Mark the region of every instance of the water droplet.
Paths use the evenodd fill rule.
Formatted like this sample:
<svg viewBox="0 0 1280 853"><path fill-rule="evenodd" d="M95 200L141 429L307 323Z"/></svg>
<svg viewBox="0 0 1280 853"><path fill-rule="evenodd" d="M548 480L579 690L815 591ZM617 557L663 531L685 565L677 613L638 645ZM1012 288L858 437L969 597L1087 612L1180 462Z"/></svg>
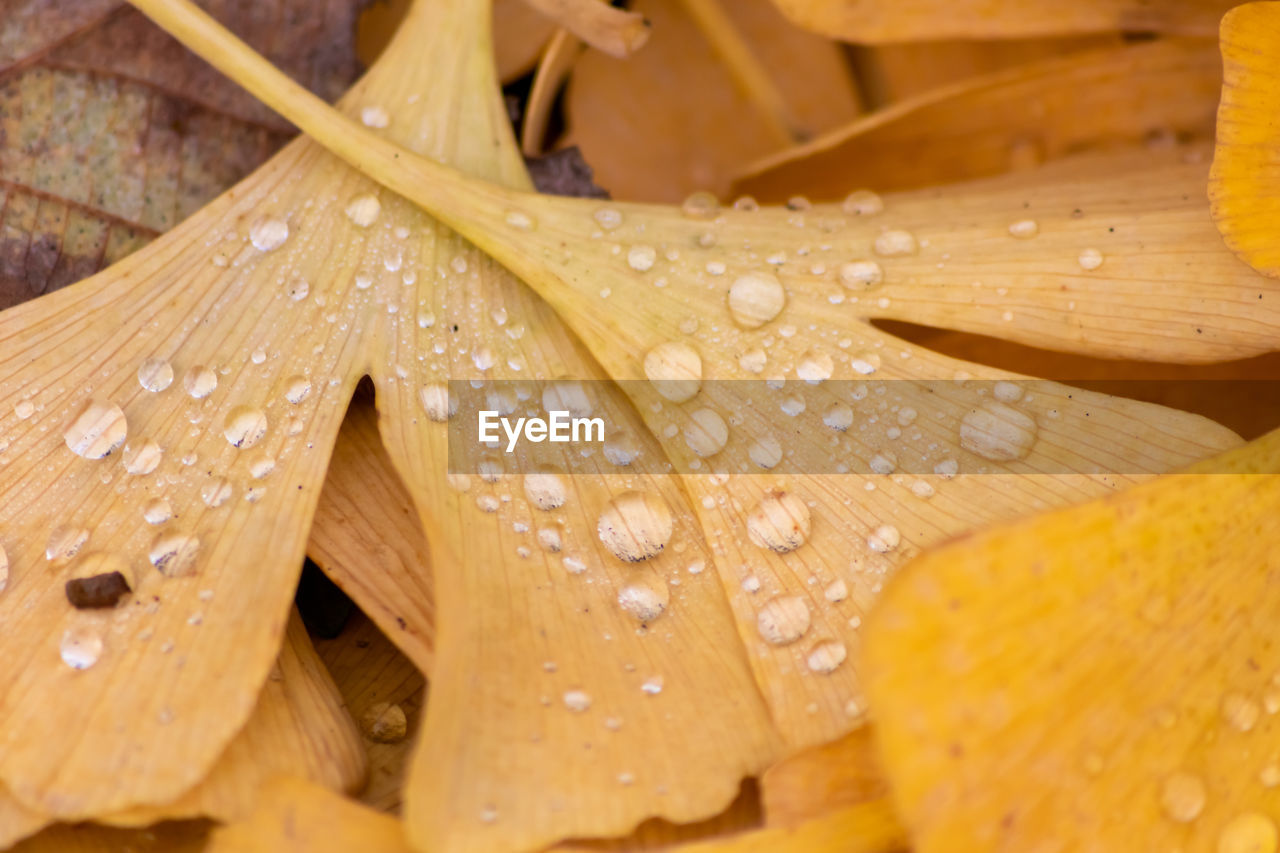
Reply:
<svg viewBox="0 0 1280 853"><path fill-rule="evenodd" d="M540 546L545 550L552 553L557 553L563 548L561 528L557 525L548 525L538 529L536 535L537 540Z"/></svg>
<svg viewBox="0 0 1280 853"><path fill-rule="evenodd" d="M593 219L606 231L611 231L616 229L622 224L623 218L622 213L615 208L605 207L596 210L593 214Z"/></svg>
<svg viewBox="0 0 1280 853"><path fill-rule="evenodd" d="M995 399L1003 402L1010 403L1016 402L1022 398L1023 394L1023 389L1016 383L1005 381L997 381L992 388L992 393Z"/></svg>
<svg viewBox="0 0 1280 853"><path fill-rule="evenodd" d="M641 449L637 440L630 432L619 430L609 435L605 441L603 451L606 458L613 464L619 466L626 466L632 464L640 455Z"/></svg>
<svg viewBox="0 0 1280 853"><path fill-rule="evenodd" d="M247 406L237 406L228 413L224 421L224 434L227 440L232 446L242 449L251 447L264 437L268 429L268 424L265 414L260 410Z"/></svg>
<svg viewBox="0 0 1280 853"><path fill-rule="evenodd" d="M184 376L184 388L192 398L201 399L206 397L216 389L218 382L216 373L211 369L203 365L195 365Z"/></svg>
<svg viewBox="0 0 1280 853"><path fill-rule="evenodd" d="M153 566L162 574L168 577L176 577L191 574L194 570L200 544L197 537L182 533L169 532L159 534L153 541L148 557Z"/></svg>
<svg viewBox="0 0 1280 853"><path fill-rule="evenodd" d="M669 506L662 497L654 493L632 490L618 495L605 506L598 519L597 532L602 543L618 558L627 562L635 562L654 557L665 547L673 532L673 517Z"/></svg>
<svg viewBox="0 0 1280 853"><path fill-rule="evenodd" d="M223 478L214 478L204 484L200 492L203 503L212 508L216 508L226 503L232 495L233 488L230 482Z"/></svg>
<svg viewBox="0 0 1280 853"><path fill-rule="evenodd" d="M1203 811L1207 798L1206 786L1200 777L1192 773L1184 771L1177 771L1166 778L1161 786L1160 793L1160 803L1167 816L1177 822L1189 822L1195 820Z"/></svg>
<svg viewBox="0 0 1280 853"><path fill-rule="evenodd" d="M783 449L779 441L771 436L763 436L754 441L748 450L748 456L755 465L766 470L774 468L781 462L783 455Z"/></svg>
<svg viewBox="0 0 1280 853"><path fill-rule="evenodd" d="M289 378L285 381L285 388L284 395L287 401L295 405L304 401L310 393L312 388L311 383L305 376L296 375Z"/></svg>
<svg viewBox="0 0 1280 853"><path fill-rule="evenodd" d="M1217 849L1218 853L1275 853L1280 839L1275 823L1267 816L1254 812L1245 812L1235 817L1226 824L1219 835Z"/></svg>
<svg viewBox="0 0 1280 853"><path fill-rule="evenodd" d="M622 609L644 623L650 622L661 616L669 604L670 593L666 584L659 582L653 584L639 583L626 585L619 592L617 600Z"/></svg>
<svg viewBox="0 0 1280 853"><path fill-rule="evenodd" d="M818 384L830 378L833 372L834 366L832 358L824 352L809 350L802 356L796 368L797 376L809 384Z"/></svg>
<svg viewBox="0 0 1280 853"><path fill-rule="evenodd" d="M565 707L571 711L581 713L589 709L592 703L590 695L581 690L576 689L567 691L563 694L563 700Z"/></svg>
<svg viewBox="0 0 1280 853"><path fill-rule="evenodd" d="M1010 461L1025 458L1030 452L1037 439L1038 429L1036 423L1032 417L1006 404L996 401L987 401L977 408L970 410L962 419L960 431L961 446L980 456L995 461Z"/></svg>
<svg viewBox="0 0 1280 853"><path fill-rule="evenodd" d="M833 603L837 603L844 600L848 597L848 587L846 581L842 579L837 579L826 586L824 593L824 597L829 601Z"/></svg>
<svg viewBox="0 0 1280 853"><path fill-rule="evenodd" d="M1259 781L1264 787L1273 788L1280 786L1280 765L1274 763L1270 763L1262 768L1259 773Z"/></svg>
<svg viewBox="0 0 1280 853"><path fill-rule="evenodd" d="M853 291L862 291L871 289L883 281L883 270L877 262L870 260L859 260L842 264L838 271L838 278L842 285Z"/></svg>
<svg viewBox="0 0 1280 853"><path fill-rule="evenodd" d="M860 353L850 359L850 367L859 374L865 375L869 375L877 371L881 365L881 358L878 353L868 351Z"/></svg>
<svg viewBox="0 0 1280 853"><path fill-rule="evenodd" d="M560 507L565 503L567 495L564 480L559 474L547 471L525 475L523 484L525 495L534 506L543 511L549 511Z"/></svg>
<svg viewBox="0 0 1280 853"><path fill-rule="evenodd" d="M85 528L68 525L55 528L51 533L46 546L45 555L47 560L57 563L69 561L76 556L87 542L91 533Z"/></svg>
<svg viewBox="0 0 1280 853"><path fill-rule="evenodd" d="M154 356L143 361L138 370L137 376L140 386L145 390L151 392L162 392L171 385L174 378L174 372L171 365L165 360Z"/></svg>
<svg viewBox="0 0 1280 853"><path fill-rule="evenodd" d="M832 672L844 662L847 656L847 650L845 644L838 640L825 640L815 645L810 651L807 657L808 668L815 673L827 674Z"/></svg>
<svg viewBox="0 0 1280 853"><path fill-rule="evenodd" d="M767 355L763 349L759 348L752 348L739 357L739 366L750 373L757 374L762 373L767 364Z"/></svg>
<svg viewBox="0 0 1280 853"><path fill-rule="evenodd" d="M249 466L249 470L250 476L254 479L263 479L273 472L277 461L271 457L264 455L260 455L251 462Z"/></svg>
<svg viewBox="0 0 1280 853"><path fill-rule="evenodd" d="M249 232L250 240L253 246L260 251L265 252L273 251L285 243L289 236L289 226L284 220L272 217L257 219L251 226Z"/></svg>
<svg viewBox="0 0 1280 853"><path fill-rule="evenodd" d="M67 666L77 670L87 669L97 662L103 650L103 640L96 627L89 625L81 625L67 629L63 635L60 645L60 652L62 659Z"/></svg>
<svg viewBox="0 0 1280 853"><path fill-rule="evenodd" d="M914 255L918 252L918 244L914 234L905 230L887 230L878 235L875 239L873 245L873 251L878 255L884 257L894 257Z"/></svg>
<svg viewBox="0 0 1280 853"><path fill-rule="evenodd" d="M1080 267L1087 271L1091 271L1100 267L1104 263L1104 258L1101 252L1095 248L1086 248L1080 252L1077 260Z"/></svg>
<svg viewBox="0 0 1280 853"><path fill-rule="evenodd" d="M1027 219L1023 219L1015 222L1009 225L1008 230L1011 236L1021 239L1028 239L1034 237L1038 234L1038 225L1035 220Z"/></svg>
<svg viewBox="0 0 1280 853"><path fill-rule="evenodd" d="M653 267L656 260L656 251L652 246L644 245L638 245L632 247L628 252L627 258L628 266L632 269L639 272L644 272L649 270Z"/></svg>
<svg viewBox="0 0 1280 853"><path fill-rule="evenodd" d="M744 328L757 328L773 320L780 314L786 303L786 293L779 279L770 272L753 272L742 275L735 280L728 291L728 306L734 321Z"/></svg>
<svg viewBox="0 0 1280 853"><path fill-rule="evenodd" d="M1226 722L1234 728L1242 732L1248 732L1255 726L1261 714L1261 708L1253 699L1239 692L1230 692L1225 695L1221 704L1221 713Z"/></svg>
<svg viewBox="0 0 1280 853"><path fill-rule="evenodd" d="M9 559L4 547L0 544L0 592L3 592L7 585L9 577Z"/></svg>
<svg viewBox="0 0 1280 853"><path fill-rule="evenodd" d="M153 472L159 465L162 459L163 451L155 441L146 441L139 444L129 443L124 449L122 456L125 469L130 475L147 475Z"/></svg>
<svg viewBox="0 0 1280 853"><path fill-rule="evenodd" d="M171 506L167 500L162 498L151 499L144 507L143 512L144 519L150 524L155 525L162 524L168 521L172 518L173 514Z"/></svg>
<svg viewBox="0 0 1280 853"><path fill-rule="evenodd" d="M352 199L345 208L345 212L351 222L360 227L368 227L374 223L380 214L381 206L376 196L369 194L363 194Z"/></svg>
<svg viewBox="0 0 1280 853"><path fill-rule="evenodd" d="M522 211L513 210L507 212L505 216L505 221L508 226L521 230L530 230L534 227L535 223L534 219L528 214Z"/></svg>
<svg viewBox="0 0 1280 853"><path fill-rule="evenodd" d="M727 444L729 432L727 424L717 412L708 408L701 408L691 413L683 431L683 436L688 447L700 457L710 457L720 452Z"/></svg>
<svg viewBox="0 0 1280 853"><path fill-rule="evenodd" d="M849 215L873 215L883 211L884 205L880 196L871 190L862 189L851 192L841 204L842 211Z"/></svg>
<svg viewBox="0 0 1280 853"><path fill-rule="evenodd" d="M887 475L893 473L897 466L897 455L890 451L885 451L873 455L869 461L869 468L874 473L882 475Z"/></svg>
<svg viewBox="0 0 1280 853"><path fill-rule="evenodd" d="M123 411L115 404L105 400L89 399L82 407L64 433L65 444L74 453L86 459L101 459L120 447L127 437L127 423Z"/></svg>
<svg viewBox="0 0 1280 853"><path fill-rule="evenodd" d="M901 538L899 530L894 525L879 525L867 538L867 544L870 549L879 553L886 553L893 550L900 544Z"/></svg>
<svg viewBox="0 0 1280 853"><path fill-rule="evenodd" d="M698 393L702 376L702 360L697 351L691 346L683 342L671 341L657 345L646 354L643 365L644 374L661 396L674 402L685 402Z"/></svg>
<svg viewBox="0 0 1280 853"><path fill-rule="evenodd" d="M710 219L716 216L720 210L720 203L714 194L706 191L698 191L687 196L682 203L681 209L683 214L687 217L695 219Z"/></svg>
<svg viewBox="0 0 1280 853"><path fill-rule="evenodd" d="M823 415L823 423L830 428L842 432L847 430L853 423L854 414L852 409L849 405L842 403L833 403Z"/></svg>
<svg viewBox="0 0 1280 853"><path fill-rule="evenodd" d="M386 128L389 124L390 118L388 113L383 107L376 105L362 107L361 116L362 123L368 127L378 129Z"/></svg>
<svg viewBox="0 0 1280 853"><path fill-rule="evenodd" d="M757 626L760 636L767 642L773 645L784 645L796 641L808 631L811 623L811 616L806 600L799 596L778 596L765 603L757 615Z"/></svg>
<svg viewBox="0 0 1280 853"><path fill-rule="evenodd" d="M445 422L456 410L456 401L451 401L448 386L443 383L432 383L423 386L419 393L421 403L429 419L435 422Z"/></svg>
<svg viewBox="0 0 1280 853"><path fill-rule="evenodd" d="M750 541L758 547L767 548L778 553L785 553L795 550L805 543L811 531L811 521L809 508L799 496L792 492L774 490L767 494L747 516L747 530Z"/></svg>
<svg viewBox="0 0 1280 853"><path fill-rule="evenodd" d="M590 415L593 408L591 400L582 382L574 380L561 380L550 381L544 389L542 397L543 408L547 411L568 411L572 417L586 417Z"/></svg>
<svg viewBox="0 0 1280 853"><path fill-rule="evenodd" d="M290 299L294 301L300 301L306 298L309 294L309 284L305 279L297 278L292 278L286 287L286 291Z"/></svg>
<svg viewBox="0 0 1280 853"><path fill-rule="evenodd" d="M35 405L29 400L23 400L18 402L14 406L14 414L21 420L25 420L31 417L35 411Z"/></svg>

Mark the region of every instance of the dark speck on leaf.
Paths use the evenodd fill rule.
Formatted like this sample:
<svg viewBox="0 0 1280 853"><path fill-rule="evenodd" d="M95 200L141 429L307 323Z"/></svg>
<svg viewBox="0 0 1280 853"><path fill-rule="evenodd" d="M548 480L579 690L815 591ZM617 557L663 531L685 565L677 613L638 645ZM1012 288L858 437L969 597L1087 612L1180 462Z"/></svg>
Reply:
<svg viewBox="0 0 1280 853"><path fill-rule="evenodd" d="M115 571L83 578L77 578L67 581L65 585L66 596L73 607L80 609L109 608L115 606L120 598L132 590L121 572Z"/></svg>

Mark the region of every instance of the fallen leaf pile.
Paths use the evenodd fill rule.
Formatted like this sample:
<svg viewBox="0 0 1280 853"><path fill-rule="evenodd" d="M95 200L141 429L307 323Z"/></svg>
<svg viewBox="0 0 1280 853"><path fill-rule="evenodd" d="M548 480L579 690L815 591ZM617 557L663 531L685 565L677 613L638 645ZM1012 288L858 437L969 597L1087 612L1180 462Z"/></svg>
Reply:
<svg viewBox="0 0 1280 853"><path fill-rule="evenodd" d="M0 581L0 844L23 850L755 850L1198 849L1275 851L1280 810L1280 662L1273 639L1280 563L1276 377L1280 316L1273 227L1280 10L1265 2L1234 9L1208 2L969 3L640 0L628 11L592 0L419 0L400 10L330 0L326 5L19 0L0 31ZM466 441L477 403L516 417L563 409L607 424L601 446L549 444L515 455ZM335 637L309 637L292 600L308 555L359 609ZM611 198L600 198L572 153L574 197L536 193L523 157L574 144ZM390 41L354 86L357 31ZM523 76L519 141L500 84Z"/></svg>

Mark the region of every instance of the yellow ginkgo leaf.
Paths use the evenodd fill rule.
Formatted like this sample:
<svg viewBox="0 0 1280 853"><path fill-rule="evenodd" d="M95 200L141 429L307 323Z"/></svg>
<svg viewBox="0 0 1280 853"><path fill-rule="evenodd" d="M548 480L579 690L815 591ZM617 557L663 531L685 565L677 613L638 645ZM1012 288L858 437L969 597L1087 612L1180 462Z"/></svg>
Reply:
<svg viewBox="0 0 1280 853"><path fill-rule="evenodd" d="M424 673L429 673L433 662L435 610L428 549L414 503L382 446L373 403L356 396L341 428L315 514L307 550L309 555L337 585L353 597L386 634L395 637L395 645L407 654Z"/></svg>
<svg viewBox="0 0 1280 853"><path fill-rule="evenodd" d="M810 851L839 850L848 853L898 853L908 848L906 834L887 799L881 798L841 808L812 819L789 826L770 827L756 831L714 839L673 848L681 853L773 853L777 851Z"/></svg>
<svg viewBox="0 0 1280 853"><path fill-rule="evenodd" d="M1277 199L1276 147L1280 144L1280 136L1273 118L1280 100L1280 55L1275 47L1280 43L1280 9L1270 3L1254 2L1236 7L1223 18L1221 33L1224 79L1218 117L1217 142L1209 186L1213 215L1225 242L1256 270L1270 276L1280 276L1280 255L1276 241Z"/></svg>
<svg viewBox="0 0 1280 853"><path fill-rule="evenodd" d="M791 826L845 807L888 797L888 785L873 749L873 725L866 725L838 740L803 751L769 768L760 779L760 792L767 826Z"/></svg>
<svg viewBox="0 0 1280 853"><path fill-rule="evenodd" d="M1145 44L1107 48L1047 59L933 90L845 125L810 142L752 164L735 183L735 191L781 201L798 192L821 198L850 187L871 186L878 190L909 189L1027 169L1043 161L1086 150L1139 142L1159 128L1168 140L1184 135L1211 138L1221 78L1217 48L1210 40L1163 40Z"/></svg>
<svg viewBox="0 0 1280 853"><path fill-rule="evenodd" d="M794 203L791 210L721 209L702 198L682 210L533 196L471 179L387 145L306 96L183 3L155 3L147 12L336 150L436 212L539 291L633 398L679 471L697 471L698 457L724 452L714 474L684 478L773 718L794 748L830 740L859 725L863 708L857 667L843 662L857 656L859 621L888 573L916 550L986 522L1086 498L1133 478L1187 464L1235 442L1229 433L1200 419L1048 384L1025 389L986 387L1010 376L914 350L858 320L863 302L843 321L832 319L832 306L876 288L880 275L904 262L935 266L948 242L974 252L940 217L963 211L967 227L994 247L1027 246L1036 232L1009 231L1014 190L958 189L949 210L936 193L916 198L905 219L934 217L925 260L913 261L925 242L908 231L875 229L879 197L855 196L846 209ZM842 432L816 415L861 399L847 383L874 374L880 387L900 426ZM666 405L645 365L656 352L696 380L692 403ZM765 479L735 474L773 465L793 453L798 464ZM802 380L795 400L761 378ZM1046 181L1034 187L1044 194L1074 194L1076 185ZM1184 350L1197 337L1174 323L1167 328ZM989 476L947 479L956 472L1025 474L1017 479ZM1250 340L1243 323L1225 335L1235 347ZM810 421L779 421L784 416L810 411ZM882 423L874 412L858 410L866 424ZM885 267L864 255L873 242ZM1030 181L1015 189L1025 199ZM1272 343L1258 334L1253 347Z"/></svg>
<svg viewBox="0 0 1280 853"><path fill-rule="evenodd" d="M1157 32L1211 36L1216 33L1219 19L1234 4L1233 0L1167 0L1158 4L1139 0L1086 0L1065 4L1039 0L950 0L908 0L889 4L875 0L773 0L797 24L832 37L859 43L905 42L925 40L969 38L1010 38L1118 31Z"/></svg>
<svg viewBox="0 0 1280 853"><path fill-rule="evenodd" d="M1115 496L964 538L911 563L887 588L868 622L865 662L878 743L895 797L918 849L1114 849L1275 850L1280 809L1280 651L1273 638L1280 607L1280 431L1247 446Z"/></svg>

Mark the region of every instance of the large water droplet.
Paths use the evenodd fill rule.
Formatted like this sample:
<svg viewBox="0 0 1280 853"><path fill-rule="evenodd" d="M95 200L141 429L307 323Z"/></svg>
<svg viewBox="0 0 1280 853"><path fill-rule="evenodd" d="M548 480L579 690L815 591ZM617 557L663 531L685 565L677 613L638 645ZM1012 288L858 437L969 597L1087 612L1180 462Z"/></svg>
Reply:
<svg viewBox="0 0 1280 853"><path fill-rule="evenodd" d="M566 502L566 487L563 479L559 474L547 471L526 475L523 483L525 494L531 504L541 510L548 511L558 508Z"/></svg>
<svg viewBox="0 0 1280 853"><path fill-rule="evenodd" d="M885 257L894 257L914 255L918 250L918 244L914 234L905 230L887 230L878 235L874 240L873 247L875 254Z"/></svg>
<svg viewBox="0 0 1280 853"><path fill-rule="evenodd" d="M786 553L796 549L805 543L811 531L811 521L809 508L801 498L794 493L781 490L776 490L767 494L747 516L747 530L750 541L758 547L767 548L778 553Z"/></svg>
<svg viewBox="0 0 1280 853"><path fill-rule="evenodd" d="M144 518L149 524L156 525L164 523L168 521L172 518L173 514L171 506L167 500L163 498L155 498L144 505L143 514Z"/></svg>
<svg viewBox="0 0 1280 853"><path fill-rule="evenodd" d="M190 574L194 571L200 544L197 537L179 532L169 532L160 534L154 539L148 555L150 562L162 574L169 577L176 577Z"/></svg>
<svg viewBox="0 0 1280 853"><path fill-rule="evenodd" d="M251 226L249 233L251 243L258 251L269 252L281 247L289 237L289 226L284 220L273 217L267 217L256 220Z"/></svg>
<svg viewBox="0 0 1280 853"><path fill-rule="evenodd" d="M838 271L838 277L842 285L851 290L858 291L868 290L883 282L883 270L877 262L870 260L859 260L842 264Z"/></svg>
<svg viewBox="0 0 1280 853"><path fill-rule="evenodd" d="M74 453L86 459L99 459L105 457L123 444L127 436L127 423L123 411L115 404L105 400L90 399L81 408L64 433L65 444Z"/></svg>
<svg viewBox="0 0 1280 853"><path fill-rule="evenodd" d="M1037 439L1038 428L1034 419L1021 411L999 401L986 401L980 407L970 410L962 419L960 430L961 445L966 449L985 458L995 461L1010 461L1025 458L1030 452Z"/></svg>
<svg viewBox="0 0 1280 853"><path fill-rule="evenodd" d="M660 395L674 402L685 402L698 393L702 376L702 360L697 351L691 346L683 342L671 341L657 345L646 354L643 365L645 375Z"/></svg>
<svg viewBox="0 0 1280 853"><path fill-rule="evenodd" d="M242 449L251 447L264 437L268 429L268 424L265 414L260 410L247 406L239 406L232 409L227 415L224 421L224 434L227 440L232 446Z"/></svg>
<svg viewBox="0 0 1280 853"><path fill-rule="evenodd" d="M163 359L156 357L150 357L143 361L138 370L137 377L141 387L150 392L160 392L166 389L172 384L174 377L174 372L170 363Z"/></svg>
<svg viewBox="0 0 1280 853"><path fill-rule="evenodd" d="M1104 261L1104 257L1100 251L1095 248L1086 248L1079 253L1078 260L1078 264L1083 270L1090 271L1094 270L1100 267Z"/></svg>
<svg viewBox="0 0 1280 853"><path fill-rule="evenodd" d="M728 306L734 321L744 328L757 328L773 320L780 314L786 303L786 294L782 284L776 276L768 272L751 272L738 277L731 286L728 293Z"/></svg>
<svg viewBox="0 0 1280 853"><path fill-rule="evenodd" d="M211 369L203 365L195 365L184 376L184 388L190 396L196 399L201 399L206 397L216 389L218 382L216 373Z"/></svg>
<svg viewBox="0 0 1280 853"><path fill-rule="evenodd" d="M797 376L809 384L818 384L830 378L833 372L834 366L832 358L822 351L809 350L802 356L796 368Z"/></svg>
<svg viewBox="0 0 1280 853"><path fill-rule="evenodd" d="M129 443L124 449L122 456L125 469L130 475L146 475L152 473L159 465L162 459L163 453L160 447L156 442L150 440L139 443Z"/></svg>
<svg viewBox="0 0 1280 853"><path fill-rule="evenodd" d="M296 375L285 380L285 388L284 395L287 401L295 405L304 401L310 393L312 388L310 380L304 376Z"/></svg>
<svg viewBox="0 0 1280 853"><path fill-rule="evenodd" d="M826 640L816 644L810 651L807 657L807 664L810 670L817 673L826 674L832 672L844 662L847 656L847 650L845 644L838 640Z"/></svg>
<svg viewBox="0 0 1280 853"><path fill-rule="evenodd" d="M811 623L811 616L806 600L799 596L778 596L765 603L757 615L757 626L760 636L767 642L774 645L784 645L796 641L808 631Z"/></svg>
<svg viewBox="0 0 1280 853"><path fill-rule="evenodd" d="M707 408L701 408L691 413L683 431L683 436L688 447L699 457L710 457L720 452L727 445L729 430L723 418L714 410Z"/></svg>
<svg viewBox="0 0 1280 853"><path fill-rule="evenodd" d="M622 609L646 624L656 619L665 611L669 604L670 593L666 584L659 581L652 583L634 583L623 587L618 594L618 602Z"/></svg>
<svg viewBox="0 0 1280 853"><path fill-rule="evenodd" d="M381 206L376 196L369 194L363 194L352 199L345 208L346 216L356 225L360 227L368 227L374 223L380 214Z"/></svg>
<svg viewBox="0 0 1280 853"><path fill-rule="evenodd" d="M669 506L661 496L654 493L634 490L619 494L607 504L599 516L597 530L600 540L619 559L629 562L636 562L650 558L662 551L673 533L673 517Z"/></svg>
<svg viewBox="0 0 1280 853"><path fill-rule="evenodd" d="M450 399L448 386L443 383L430 383L421 388L419 394L420 400L424 410L431 421L438 422L445 422L456 410L456 402Z"/></svg>
<svg viewBox="0 0 1280 853"><path fill-rule="evenodd" d="M76 670L84 670L94 665L98 660L103 650L103 639L97 628L91 625L80 625L67 629L63 635L60 645L60 654L65 664Z"/></svg>
<svg viewBox="0 0 1280 853"><path fill-rule="evenodd" d="M1165 778L1160 789L1160 803L1166 814L1173 820L1180 822L1189 822L1195 820L1203 810L1207 799L1207 790L1204 782L1198 775L1184 771L1178 771Z"/></svg>

